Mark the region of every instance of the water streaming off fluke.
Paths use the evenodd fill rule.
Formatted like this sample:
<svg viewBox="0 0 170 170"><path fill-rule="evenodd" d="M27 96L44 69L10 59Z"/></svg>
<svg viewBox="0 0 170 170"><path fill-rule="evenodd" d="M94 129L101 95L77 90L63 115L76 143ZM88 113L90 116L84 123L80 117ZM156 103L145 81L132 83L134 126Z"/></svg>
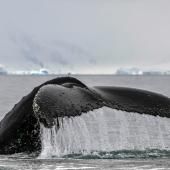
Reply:
<svg viewBox="0 0 170 170"><path fill-rule="evenodd" d="M89 154L93 152L109 152L123 150L142 150L149 149L170 150L170 119L157 116L153 116L144 114L132 113L117 110L105 107L86 113L84 113L80 116L72 117L59 118L60 127L58 129L57 124L51 128L45 128L41 123L41 134L42 150L39 158L56 157L61 157L65 155L74 154Z"/></svg>

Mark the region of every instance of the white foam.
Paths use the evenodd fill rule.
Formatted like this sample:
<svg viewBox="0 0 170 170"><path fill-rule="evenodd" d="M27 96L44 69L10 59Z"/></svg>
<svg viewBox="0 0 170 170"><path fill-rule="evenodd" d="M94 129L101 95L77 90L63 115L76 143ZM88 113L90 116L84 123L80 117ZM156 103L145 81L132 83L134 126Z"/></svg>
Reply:
<svg viewBox="0 0 170 170"><path fill-rule="evenodd" d="M80 116L70 118L66 117L62 119L59 119L60 125L61 125L59 129L55 125L50 129L46 128L41 124L41 129L42 151L39 157L43 158L55 156L60 157L64 155L76 153L82 153L86 154L90 153L94 151L104 151L108 152L118 150L130 150L159 149L163 149L170 150L170 119L157 116L157 117L149 115L115 110L107 107L105 107L86 113L84 113Z"/></svg>

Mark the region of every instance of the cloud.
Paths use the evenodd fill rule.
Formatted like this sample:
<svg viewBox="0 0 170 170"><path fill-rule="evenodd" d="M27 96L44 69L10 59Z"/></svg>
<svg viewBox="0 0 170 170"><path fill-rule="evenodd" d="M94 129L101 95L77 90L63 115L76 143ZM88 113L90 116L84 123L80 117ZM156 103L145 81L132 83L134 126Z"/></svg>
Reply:
<svg viewBox="0 0 170 170"><path fill-rule="evenodd" d="M95 68L95 72L112 72L115 68L127 66L148 67L163 67L164 64L170 69L170 63L167 62L170 60L170 11L169 9L170 1L151 0L135 1L129 0L123 1L97 0L89 1L91 0L81 1L74 0L68 1L56 1L28 0L30 1L16 0L13 2L7 0L5 1L0 1L0 62L15 69L21 66L26 69L33 67L48 67L65 71L72 70L78 72L93 71L89 68Z"/></svg>

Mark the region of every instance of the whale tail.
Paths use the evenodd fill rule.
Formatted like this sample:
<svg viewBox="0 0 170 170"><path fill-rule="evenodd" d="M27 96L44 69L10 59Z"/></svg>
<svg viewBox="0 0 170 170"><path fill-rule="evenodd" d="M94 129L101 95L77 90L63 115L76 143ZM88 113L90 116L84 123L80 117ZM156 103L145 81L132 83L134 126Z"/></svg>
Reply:
<svg viewBox="0 0 170 170"><path fill-rule="evenodd" d="M93 110L101 108L105 106L113 109L120 110L128 112L133 112L137 113L170 118L170 99L162 95L147 91L143 90L127 88L113 87L104 87L98 86L90 88L78 80L74 78L70 77L62 77L50 80L34 88L31 93L24 97L15 106L4 118L0 123L0 153L5 154L15 153L20 152L29 152L40 151L42 147L40 136L41 130L40 123L46 128L52 128L56 123L58 128L62 127L60 119L67 117L76 117Z"/></svg>
<svg viewBox="0 0 170 170"><path fill-rule="evenodd" d="M28 95L24 97L16 104L12 110L8 112L0 123L0 153L3 154L9 154L19 152L31 152L39 150L41 150L40 139L40 126L39 121L35 115L33 109L33 101L35 96L41 87L51 84L56 84L60 85L64 84L67 86L72 84L76 84L80 87L87 88L87 86L83 84L83 83L76 79L71 77L60 77L48 81L34 88Z"/></svg>

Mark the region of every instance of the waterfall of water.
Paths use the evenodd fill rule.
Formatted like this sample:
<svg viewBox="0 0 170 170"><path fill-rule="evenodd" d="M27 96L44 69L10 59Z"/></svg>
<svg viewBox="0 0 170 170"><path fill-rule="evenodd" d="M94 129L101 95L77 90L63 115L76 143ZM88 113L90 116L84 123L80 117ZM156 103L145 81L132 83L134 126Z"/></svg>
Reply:
<svg viewBox="0 0 170 170"><path fill-rule="evenodd" d="M105 107L86 113L84 113L80 116L70 118L66 117L59 120L61 126L58 129L57 125L49 129L41 125L41 131L42 151L39 157L47 157L56 156L60 157L64 155L76 153L89 153L97 151L105 151L107 152L119 150L134 150L157 149L162 149L170 150L170 119L157 116L153 116L144 114L132 113L117 110Z"/></svg>

